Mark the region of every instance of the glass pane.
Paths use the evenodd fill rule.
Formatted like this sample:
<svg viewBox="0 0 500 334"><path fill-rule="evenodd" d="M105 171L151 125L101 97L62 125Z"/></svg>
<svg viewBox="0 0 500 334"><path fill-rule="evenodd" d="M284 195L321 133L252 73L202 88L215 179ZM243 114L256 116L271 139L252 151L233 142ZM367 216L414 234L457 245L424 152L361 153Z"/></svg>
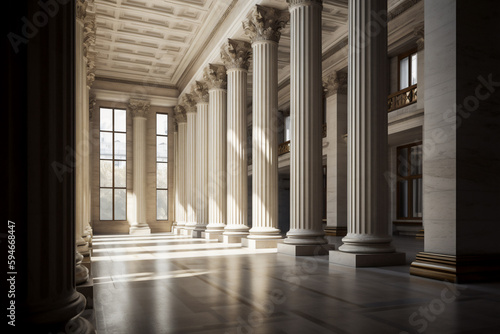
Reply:
<svg viewBox="0 0 500 334"><path fill-rule="evenodd" d="M104 130L111 131L113 130L113 125L112 121L113 117L113 113L112 109L102 108L100 108L100 130Z"/></svg>
<svg viewBox="0 0 500 334"><path fill-rule="evenodd" d="M408 176L408 148L401 148L403 149L398 149L398 175L404 177Z"/></svg>
<svg viewBox="0 0 500 334"><path fill-rule="evenodd" d="M157 134L160 135L168 135L168 115L164 114L157 114Z"/></svg>
<svg viewBox="0 0 500 334"><path fill-rule="evenodd" d="M398 184L399 197L398 200L398 218L404 218L408 217L408 181L399 181Z"/></svg>
<svg viewBox="0 0 500 334"><path fill-rule="evenodd" d="M113 186L112 182L113 182L112 178L113 168L113 161L101 160L100 163L100 187L111 187Z"/></svg>
<svg viewBox="0 0 500 334"><path fill-rule="evenodd" d="M112 142L113 134L111 133L105 132L101 132L100 135L100 158L103 159L112 159L113 148L112 147Z"/></svg>
<svg viewBox="0 0 500 334"><path fill-rule="evenodd" d="M400 87L399 89L401 90L408 87L409 77L409 57L406 57L400 60Z"/></svg>
<svg viewBox="0 0 500 334"><path fill-rule="evenodd" d="M290 140L290 124L291 126L290 120L290 116L286 116L288 117L285 117L285 128L284 141L286 141Z"/></svg>
<svg viewBox="0 0 500 334"><path fill-rule="evenodd" d="M157 161L162 162L167 162L168 160L168 137L161 136L157 136Z"/></svg>
<svg viewBox="0 0 500 334"><path fill-rule="evenodd" d="M126 160L126 134L119 133L115 133L115 148L114 146L115 152L115 159L122 160Z"/></svg>
<svg viewBox="0 0 500 334"><path fill-rule="evenodd" d="M112 189L100 189L100 220L112 220Z"/></svg>
<svg viewBox="0 0 500 334"><path fill-rule="evenodd" d="M168 164L166 163L157 163L157 179L156 177L157 183L157 188L161 188L166 189L168 188Z"/></svg>
<svg viewBox="0 0 500 334"><path fill-rule="evenodd" d="M413 85L417 84L417 55L416 53L412 55L411 60L411 85Z"/></svg>
<svg viewBox="0 0 500 334"><path fill-rule="evenodd" d="M115 216L114 219L117 220L126 220L126 190L124 189L115 189L114 193L115 193L114 199L115 201L115 205L114 212Z"/></svg>
<svg viewBox="0 0 500 334"><path fill-rule="evenodd" d="M157 220L168 220L168 190L157 190Z"/></svg>
<svg viewBox="0 0 500 334"><path fill-rule="evenodd" d="M126 161L115 161L114 164L114 168L115 168L114 172L115 182L114 186L117 187L126 187Z"/></svg>
<svg viewBox="0 0 500 334"><path fill-rule="evenodd" d="M415 146L411 147L411 175L418 175L422 174L422 145L417 145L419 146Z"/></svg>
<svg viewBox="0 0 500 334"><path fill-rule="evenodd" d="M412 198L413 202L412 204L413 208L413 217L422 217L422 178L418 178L420 179L414 179L412 184L413 190Z"/></svg>
<svg viewBox="0 0 500 334"><path fill-rule="evenodd" d="M114 117L114 131L125 132L126 132L126 110L116 109L115 108Z"/></svg>

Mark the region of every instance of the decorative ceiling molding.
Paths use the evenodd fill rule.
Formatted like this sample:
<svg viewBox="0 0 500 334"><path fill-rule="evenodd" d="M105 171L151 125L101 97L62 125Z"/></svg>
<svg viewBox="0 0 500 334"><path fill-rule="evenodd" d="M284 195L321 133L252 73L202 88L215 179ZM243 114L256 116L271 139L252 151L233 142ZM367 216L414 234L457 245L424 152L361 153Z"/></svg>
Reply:
<svg viewBox="0 0 500 334"><path fill-rule="evenodd" d="M406 11L422 0L406 0L401 3L402 4L397 5L394 9L390 10L387 17L387 21L391 21L392 20Z"/></svg>

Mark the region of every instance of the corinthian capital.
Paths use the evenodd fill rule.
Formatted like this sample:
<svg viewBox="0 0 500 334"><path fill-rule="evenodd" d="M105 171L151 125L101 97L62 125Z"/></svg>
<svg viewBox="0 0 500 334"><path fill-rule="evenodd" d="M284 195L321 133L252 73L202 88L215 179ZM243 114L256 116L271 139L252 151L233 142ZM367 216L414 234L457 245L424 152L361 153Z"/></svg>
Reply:
<svg viewBox="0 0 500 334"><path fill-rule="evenodd" d="M86 0L77 0L76 3L76 19L82 21L85 19L87 7L88 4Z"/></svg>
<svg viewBox="0 0 500 334"><path fill-rule="evenodd" d="M185 107L181 105L178 105L174 107L174 117L178 123L184 123L187 121L186 116L186 111Z"/></svg>
<svg viewBox="0 0 500 334"><path fill-rule="evenodd" d="M224 65L209 64L204 70L203 77L207 84L209 89L226 89L227 83L227 78L226 69Z"/></svg>
<svg viewBox="0 0 500 334"><path fill-rule="evenodd" d="M195 100L193 95L188 93L185 93L181 98L182 103L186 113L195 113L196 111L196 100Z"/></svg>
<svg viewBox="0 0 500 334"><path fill-rule="evenodd" d="M129 106L128 106L131 111L133 117L146 117L150 107L150 102L146 100L138 99L130 99L129 102Z"/></svg>
<svg viewBox="0 0 500 334"><path fill-rule="evenodd" d="M252 42L263 40L267 40L279 42L281 35L281 29L284 28L289 20L289 14L288 10L280 10L275 8L256 5L251 12L250 16L247 20L243 21L243 27L245 31L245 34L249 36Z"/></svg>
<svg viewBox="0 0 500 334"><path fill-rule="evenodd" d="M251 44L244 41L228 39L228 42L224 44L221 48L221 57L227 69L240 68L248 70L249 66L249 61L251 54Z"/></svg>
<svg viewBox="0 0 500 334"><path fill-rule="evenodd" d="M204 103L208 102L209 98L208 87L206 83L201 81L195 81L195 82L192 86L191 90L191 94L193 97L196 103Z"/></svg>
<svg viewBox="0 0 500 334"><path fill-rule="evenodd" d="M335 93L343 94L347 94L347 73L339 72L333 72L333 73L329 75L324 79L323 80L323 86L326 93L328 95L337 94Z"/></svg>

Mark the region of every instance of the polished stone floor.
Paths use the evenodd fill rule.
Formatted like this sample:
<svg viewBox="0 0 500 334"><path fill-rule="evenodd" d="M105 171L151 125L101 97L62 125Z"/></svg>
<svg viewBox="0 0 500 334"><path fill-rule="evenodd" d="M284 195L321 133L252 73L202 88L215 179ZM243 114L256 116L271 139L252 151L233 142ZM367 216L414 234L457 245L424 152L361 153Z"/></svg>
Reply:
<svg viewBox="0 0 500 334"><path fill-rule="evenodd" d="M407 333L500 333L500 283L455 285L408 275L408 266L417 251L423 250L423 241L405 237L396 237L394 243L400 251L407 251L407 266L355 269L328 263L328 256L308 257L294 257L276 253L276 250L250 250L234 245L229 246L220 243L165 234L155 234L148 236L112 235L114 236L94 236L92 272L94 279L95 314L98 334L119 333L214 333ZM330 242L341 245L340 238L331 238Z"/></svg>

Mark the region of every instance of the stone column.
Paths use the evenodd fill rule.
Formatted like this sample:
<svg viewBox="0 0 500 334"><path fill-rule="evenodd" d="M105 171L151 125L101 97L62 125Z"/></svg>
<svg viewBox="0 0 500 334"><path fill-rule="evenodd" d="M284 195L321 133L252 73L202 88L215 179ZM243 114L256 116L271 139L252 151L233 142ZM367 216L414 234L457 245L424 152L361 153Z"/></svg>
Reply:
<svg viewBox="0 0 500 334"><path fill-rule="evenodd" d="M349 0L349 38L348 99L348 234L342 239L343 245L339 247L339 251L330 251L330 262L351 266L372 266L405 264L405 253L396 253L388 233L388 184L384 177L384 172L388 170L387 161L387 70L387 25L382 17L375 17L373 13L387 13L387 0L366 1L362 0ZM380 29L378 34L372 32L375 24Z"/></svg>
<svg viewBox="0 0 500 334"><path fill-rule="evenodd" d="M176 216L176 223L175 234L181 234L186 224L186 151L186 128L187 126L186 111L184 107L180 105L175 107L175 116L178 123L178 134L176 146L177 146L176 153L177 153L176 160L177 161L176 168L177 183L176 184L176 208L175 212Z"/></svg>
<svg viewBox="0 0 500 334"><path fill-rule="evenodd" d="M174 162L173 166L174 170L173 193L174 197L173 198L173 210L172 208L173 218L171 232L174 233L174 230L177 225L177 208L179 200L179 164L178 159L179 155L178 146L178 123L175 117L175 107L174 112L169 118L171 121L173 130L173 150Z"/></svg>
<svg viewBox="0 0 500 334"><path fill-rule="evenodd" d="M18 50L10 46L4 49L6 63L5 77L16 78L9 83L9 95L12 101L24 101L16 104L6 103L9 125L6 130L8 138L7 161L9 189L8 202L4 211L9 220L4 221L5 231L11 231L16 241L15 263L5 270L4 279L13 279L11 287L15 287L15 296L8 299L16 304L13 312L4 309L4 322L13 321L8 315L15 313L15 332L50 333L94 333L91 323L80 316L85 308L85 298L75 290L75 179L73 154L76 148L75 143L75 20L75 9L80 12L82 1L78 3L73 1L59 6L57 14L50 18L29 42L29 47L19 46ZM26 2L22 9L14 7L10 8L10 15L15 18L25 16L31 18L40 12L40 5L34 2ZM56 49L47 45L58 45ZM1 244L7 241L7 234ZM5 292L4 302L8 302ZM4 281L6 287L9 282Z"/></svg>
<svg viewBox="0 0 500 334"><path fill-rule="evenodd" d="M227 70L227 152L227 204L226 219L227 223L223 235L223 242L228 243L241 242L241 238L248 235L249 228L247 223L248 215L248 170L247 147L247 75L249 64L249 58L251 54L251 46L248 42L228 39L221 49L221 56Z"/></svg>
<svg viewBox="0 0 500 334"><path fill-rule="evenodd" d="M186 136L186 152L185 163L186 171L185 175L186 203L186 222L184 230L181 232L185 235L191 236L196 225L197 218L196 203L196 136L197 138L196 129L196 114L197 110L195 98L190 94L186 94L181 97L186 110L187 115Z"/></svg>
<svg viewBox="0 0 500 334"><path fill-rule="evenodd" d="M88 175L83 167L89 155L88 134L88 112L85 108L86 102L86 65L84 57L84 33L83 28L87 5L87 1L76 1L77 7L75 29L75 152L75 231L76 253L76 266L75 270L76 284L82 284L88 281L89 277L89 270L81 264L84 255L89 255L88 242L83 239L84 229L84 221L88 216L85 211L87 207L86 203L87 195L85 192L85 182L89 183Z"/></svg>
<svg viewBox="0 0 500 334"><path fill-rule="evenodd" d="M253 8L250 18L243 23L245 31L252 41L253 59L253 139L252 150L253 154L252 175L252 228L247 240L242 240L242 244L254 248L274 248L282 237L278 228L278 188L277 129L276 124L278 95L277 88L277 55L278 43L281 36L281 30L287 23L289 16L289 12L257 5Z"/></svg>
<svg viewBox="0 0 500 334"><path fill-rule="evenodd" d="M324 232L327 236L345 236L347 233L347 132L347 73L338 72L334 72L324 79L323 85L326 93L326 122L328 127L327 136L328 146L326 147L327 165L327 225Z"/></svg>
<svg viewBox="0 0 500 334"><path fill-rule="evenodd" d="M224 230L226 219L226 156L227 134L226 128L227 116L226 68L222 65L209 64L204 73L204 78L208 84L209 92L209 129L208 148L209 152L208 171L209 220L205 236L208 239L220 239L222 242L222 234Z"/></svg>
<svg viewBox="0 0 500 334"><path fill-rule="evenodd" d="M205 230L209 221L208 185L209 143L209 100L208 88L205 82L197 81L193 85L192 90L192 94L196 102L196 106L197 110L196 115L196 194L196 224L191 235L196 238L201 238L202 234Z"/></svg>
<svg viewBox="0 0 500 334"><path fill-rule="evenodd" d="M288 0L291 17L291 65L290 87L291 139L290 176L290 229L283 244L278 245L278 252L294 255L306 255L327 254L326 241L322 224L323 191L322 168L322 61L322 29L321 24L322 0Z"/></svg>
<svg viewBox="0 0 500 334"><path fill-rule="evenodd" d="M150 234L151 232L146 220L146 178L147 174L146 165L146 131L147 115L150 105L149 101L134 99L130 99L129 106L133 119L133 188L135 203L135 215L133 215L131 225L129 230L129 234Z"/></svg>

